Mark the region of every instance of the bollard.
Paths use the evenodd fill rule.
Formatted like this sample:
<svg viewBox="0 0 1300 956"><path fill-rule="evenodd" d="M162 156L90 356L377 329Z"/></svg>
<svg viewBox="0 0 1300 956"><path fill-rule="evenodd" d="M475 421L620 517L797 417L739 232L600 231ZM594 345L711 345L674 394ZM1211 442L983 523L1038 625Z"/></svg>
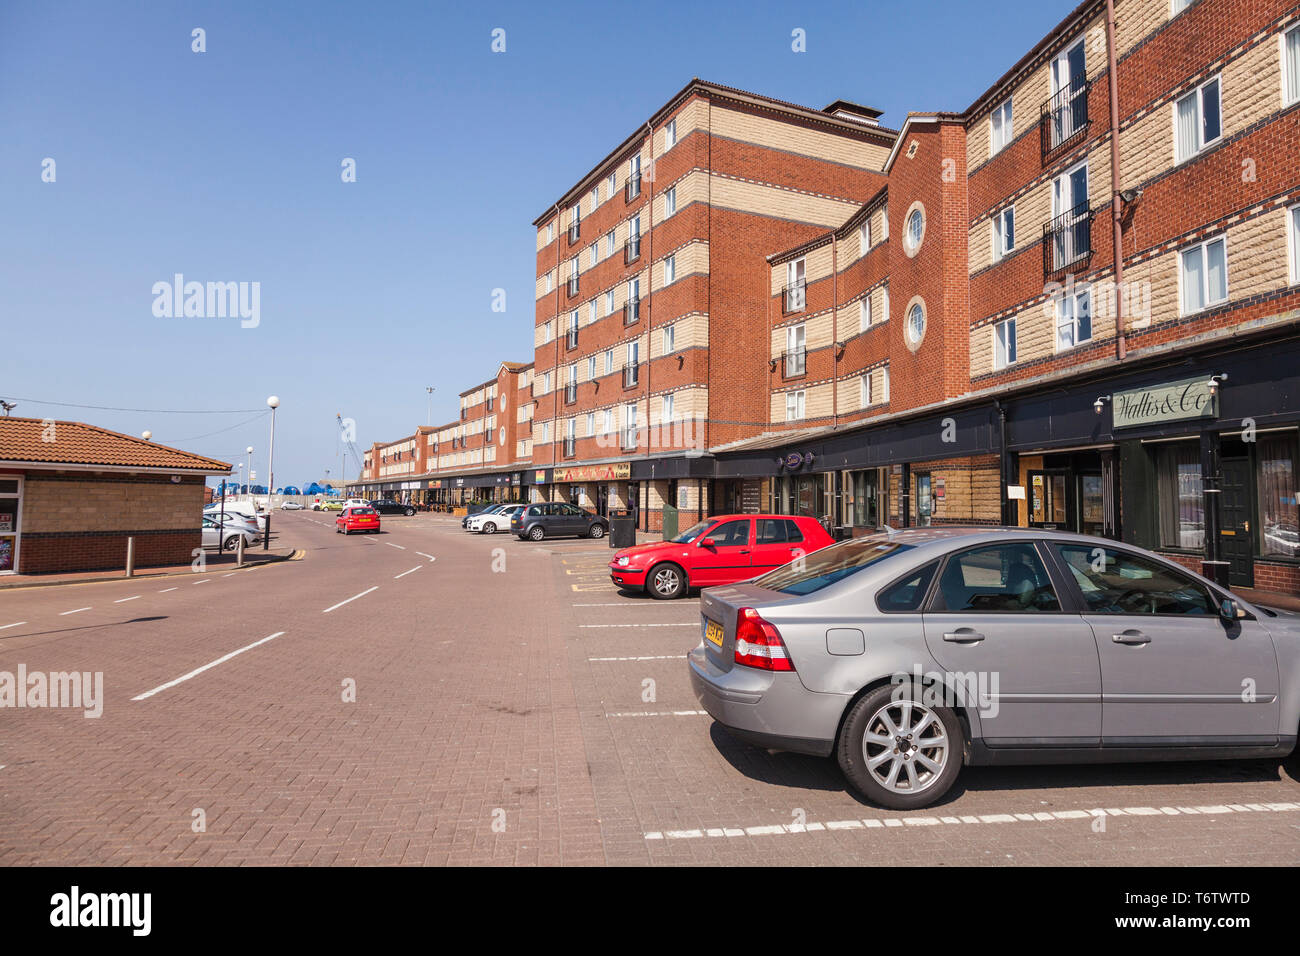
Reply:
<svg viewBox="0 0 1300 956"><path fill-rule="evenodd" d="M133 536L127 538L127 546L126 567L125 576L129 578L134 576L135 552L135 540Z"/></svg>
<svg viewBox="0 0 1300 956"><path fill-rule="evenodd" d="M244 564L244 556L245 538L243 534L240 534L237 540L236 554L237 560L237 567L242 568Z"/></svg>

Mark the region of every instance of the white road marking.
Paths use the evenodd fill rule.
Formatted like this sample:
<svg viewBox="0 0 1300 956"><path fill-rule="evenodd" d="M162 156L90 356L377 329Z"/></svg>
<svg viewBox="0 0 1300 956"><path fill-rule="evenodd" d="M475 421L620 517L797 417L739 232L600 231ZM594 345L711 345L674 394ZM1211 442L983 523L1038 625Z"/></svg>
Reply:
<svg viewBox="0 0 1300 956"><path fill-rule="evenodd" d="M415 553L421 556L427 557L430 563L436 560L434 556L421 552L416 551Z"/></svg>
<svg viewBox="0 0 1300 956"><path fill-rule="evenodd" d="M685 659L687 655L659 655L657 656L610 657L598 657L588 658L588 662L617 662L636 661Z"/></svg>
<svg viewBox="0 0 1300 956"><path fill-rule="evenodd" d="M25 621L20 621L5 625L0 626L0 630L2 630L22 625L28 623Z"/></svg>
<svg viewBox="0 0 1300 956"><path fill-rule="evenodd" d="M623 602L601 603L576 603L571 606L576 607L615 607L638 608L659 608L667 610L673 610L673 606L658 602L646 601L625 601Z"/></svg>
<svg viewBox="0 0 1300 956"><path fill-rule="evenodd" d="M134 600L138 599L141 595L136 595L131 597L116 600L112 603L123 603Z"/></svg>
<svg viewBox="0 0 1300 956"><path fill-rule="evenodd" d="M231 572L227 573L222 575L224 577L233 576L233 575L238 572Z"/></svg>
<svg viewBox="0 0 1300 956"><path fill-rule="evenodd" d="M651 712L615 712L606 714L607 717L645 717L668 716L708 716L708 712L701 710L685 710L681 711Z"/></svg>
<svg viewBox="0 0 1300 956"><path fill-rule="evenodd" d="M210 583L210 579L203 579L203 580L192 582L195 586L196 585L207 583Z"/></svg>
<svg viewBox="0 0 1300 956"><path fill-rule="evenodd" d="M374 586L329 608L324 610L322 613L328 613L334 610L374 591L378 589L378 586Z"/></svg>
<svg viewBox="0 0 1300 956"><path fill-rule="evenodd" d="M914 826L1001 824L1023 822L1048 822L1089 819L1108 816L1161 816L1238 814L1244 812L1277 812L1300 811L1300 803L1270 803L1261 804L1195 807L1139 807L1028 813L973 815L933 817L898 817L854 819L819 823L767 825L746 827L711 828L704 830L649 831L642 834L648 840L777 835L825 830L851 830Z"/></svg>
<svg viewBox="0 0 1300 956"><path fill-rule="evenodd" d="M395 544L394 543L385 541L383 543L389 546L397 548L403 550L407 549L403 546Z"/></svg>
<svg viewBox="0 0 1300 956"><path fill-rule="evenodd" d="M178 587L173 587L161 590L157 593L167 593L178 589Z"/></svg>
<svg viewBox="0 0 1300 956"><path fill-rule="evenodd" d="M699 621L694 622L676 623L644 623L622 624L597 624L579 625L579 628L584 629L627 628L650 628L673 627L699 627Z"/></svg>
<svg viewBox="0 0 1300 956"><path fill-rule="evenodd" d="M416 566L406 571L396 575L394 579L398 579L419 570L423 566Z"/></svg>
<svg viewBox="0 0 1300 956"><path fill-rule="evenodd" d="M246 646L231 652L180 677L134 697L131 701L141 701L190 679L251 649L283 635L285 631L277 632Z"/></svg>
<svg viewBox="0 0 1300 956"><path fill-rule="evenodd" d="M74 614L86 610L93 609L89 606L62 612L60 612L60 616L64 616Z"/></svg>

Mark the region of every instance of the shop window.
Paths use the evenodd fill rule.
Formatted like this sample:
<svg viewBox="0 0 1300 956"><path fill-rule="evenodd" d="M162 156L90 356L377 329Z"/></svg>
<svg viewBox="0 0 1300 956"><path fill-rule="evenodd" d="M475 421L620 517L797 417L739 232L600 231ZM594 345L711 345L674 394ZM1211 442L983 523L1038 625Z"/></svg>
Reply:
<svg viewBox="0 0 1300 956"><path fill-rule="evenodd" d="M1296 475L1297 441L1293 436L1279 437L1260 437L1258 451L1258 493L1260 513L1260 551L1263 556L1300 557L1300 516L1297 511L1297 490Z"/></svg>
<svg viewBox="0 0 1300 956"><path fill-rule="evenodd" d="M1157 505L1160 543L1161 547L1195 550L1204 549L1204 505L1201 468L1198 445L1191 443L1179 443L1158 448L1155 453Z"/></svg>

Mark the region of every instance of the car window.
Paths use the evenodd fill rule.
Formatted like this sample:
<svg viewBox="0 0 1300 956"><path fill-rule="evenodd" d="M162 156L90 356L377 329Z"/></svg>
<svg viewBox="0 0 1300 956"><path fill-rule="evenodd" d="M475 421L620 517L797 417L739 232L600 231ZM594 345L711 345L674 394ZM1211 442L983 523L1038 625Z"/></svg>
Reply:
<svg viewBox="0 0 1300 956"><path fill-rule="evenodd" d="M757 530L756 543L760 545L769 544L784 544L787 540L787 522L781 519L757 519Z"/></svg>
<svg viewBox="0 0 1300 956"><path fill-rule="evenodd" d="M854 538L813 552L802 559L758 577L753 583L770 590L799 595L812 593L853 575L882 561L891 559L912 550L913 546L892 541L887 535L880 534Z"/></svg>
<svg viewBox="0 0 1300 956"><path fill-rule="evenodd" d="M1016 542L976 548L950 557L942 573L935 610L987 612L1036 612L1060 610L1060 605L1045 568L1032 543Z"/></svg>
<svg viewBox="0 0 1300 956"><path fill-rule="evenodd" d="M359 507L351 510L354 515L373 515L377 512L372 508L366 507Z"/></svg>
<svg viewBox="0 0 1300 956"><path fill-rule="evenodd" d="M800 542L806 539L797 522L785 518L784 523L786 527L786 538L787 542Z"/></svg>
<svg viewBox="0 0 1300 956"><path fill-rule="evenodd" d="M748 546L750 536L750 521L745 519L724 522L710 531L707 537L712 538L716 547Z"/></svg>
<svg viewBox="0 0 1300 956"><path fill-rule="evenodd" d="M877 604L880 610L887 612L913 612L919 609L924 599L930 583L938 566L937 560L910 574L879 592L877 596Z"/></svg>
<svg viewBox="0 0 1300 956"><path fill-rule="evenodd" d="M540 516L542 512L541 506L534 505L529 508L527 512L528 516Z"/></svg>
<svg viewBox="0 0 1300 956"><path fill-rule="evenodd" d="M707 520L698 523L670 540L674 543L691 543L701 536L711 525L711 520Z"/></svg>
<svg viewBox="0 0 1300 956"><path fill-rule="evenodd" d="M563 513L570 516L583 514L582 509L570 504L561 505Z"/></svg>
<svg viewBox="0 0 1300 956"><path fill-rule="evenodd" d="M1137 614L1218 615L1219 611L1208 589L1176 568L1158 561L1115 549L1084 544L1056 544L1056 548L1082 592L1090 613Z"/></svg>

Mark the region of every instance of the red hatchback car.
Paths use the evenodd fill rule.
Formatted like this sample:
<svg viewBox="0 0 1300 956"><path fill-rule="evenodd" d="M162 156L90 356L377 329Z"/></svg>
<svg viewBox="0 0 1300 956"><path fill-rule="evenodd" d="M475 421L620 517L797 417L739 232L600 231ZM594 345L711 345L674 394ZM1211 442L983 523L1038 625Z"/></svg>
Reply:
<svg viewBox="0 0 1300 956"><path fill-rule="evenodd" d="M380 533L381 525L378 513L372 507L361 507L355 506L344 509L336 519L336 532L350 534L354 531Z"/></svg>
<svg viewBox="0 0 1300 956"><path fill-rule="evenodd" d="M619 551L609 565L612 582L622 588L646 591L657 599L672 599L686 594L690 588L729 584L752 578L833 543L833 538L815 518L765 514L761 515L727 515L706 519L671 540L635 546Z"/></svg>

